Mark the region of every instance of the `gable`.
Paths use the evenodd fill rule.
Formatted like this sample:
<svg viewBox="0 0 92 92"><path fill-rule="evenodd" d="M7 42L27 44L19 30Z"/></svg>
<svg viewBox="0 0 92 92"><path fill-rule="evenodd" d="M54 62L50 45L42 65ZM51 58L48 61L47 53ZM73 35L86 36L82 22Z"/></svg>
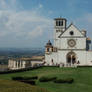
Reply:
<svg viewBox="0 0 92 92"><path fill-rule="evenodd" d="M61 34L60 35L59 37L84 37L84 36L81 32L81 31L77 29L77 27L72 24Z"/></svg>

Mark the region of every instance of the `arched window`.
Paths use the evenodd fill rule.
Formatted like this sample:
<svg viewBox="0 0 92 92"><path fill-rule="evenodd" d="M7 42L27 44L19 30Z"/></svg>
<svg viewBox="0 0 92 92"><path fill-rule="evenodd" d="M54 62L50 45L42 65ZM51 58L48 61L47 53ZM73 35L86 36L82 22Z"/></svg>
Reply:
<svg viewBox="0 0 92 92"><path fill-rule="evenodd" d="M59 21L59 26L61 26L61 21Z"/></svg>
<svg viewBox="0 0 92 92"><path fill-rule="evenodd" d="M51 59L51 62L53 66L54 64L53 59Z"/></svg>
<svg viewBox="0 0 92 92"><path fill-rule="evenodd" d="M51 61L53 64L53 59Z"/></svg>
<svg viewBox="0 0 92 92"><path fill-rule="evenodd" d="M56 26L58 26L58 21L56 21Z"/></svg>
<svg viewBox="0 0 92 92"><path fill-rule="evenodd" d="M63 21L61 21L60 24L60 26L63 26Z"/></svg>
<svg viewBox="0 0 92 92"><path fill-rule="evenodd" d="M49 52L49 48L47 48L47 52Z"/></svg>

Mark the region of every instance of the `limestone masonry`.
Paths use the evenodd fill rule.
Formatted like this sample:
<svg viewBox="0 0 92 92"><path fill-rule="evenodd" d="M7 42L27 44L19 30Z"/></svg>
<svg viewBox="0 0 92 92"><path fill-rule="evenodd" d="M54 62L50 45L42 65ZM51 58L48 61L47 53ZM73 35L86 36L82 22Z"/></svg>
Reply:
<svg viewBox="0 0 92 92"><path fill-rule="evenodd" d="M81 30L81 32L72 22L67 28L66 24L67 26L67 20L64 18L58 18L54 19L54 43L52 46L52 42L51 44L50 39L46 45L45 50L45 65L54 66L52 65L56 66L56 65L68 67L75 66L92 66L92 52L90 48L91 48L91 40L90 38L86 36L86 32L85 30Z"/></svg>

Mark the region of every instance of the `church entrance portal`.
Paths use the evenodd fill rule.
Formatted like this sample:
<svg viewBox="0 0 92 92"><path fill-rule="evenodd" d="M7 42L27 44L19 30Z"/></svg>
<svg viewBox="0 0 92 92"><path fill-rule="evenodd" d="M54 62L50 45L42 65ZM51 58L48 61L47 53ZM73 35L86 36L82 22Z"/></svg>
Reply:
<svg viewBox="0 0 92 92"><path fill-rule="evenodd" d="M73 66L76 62L76 54L73 52L69 52L66 57L67 59L67 66Z"/></svg>

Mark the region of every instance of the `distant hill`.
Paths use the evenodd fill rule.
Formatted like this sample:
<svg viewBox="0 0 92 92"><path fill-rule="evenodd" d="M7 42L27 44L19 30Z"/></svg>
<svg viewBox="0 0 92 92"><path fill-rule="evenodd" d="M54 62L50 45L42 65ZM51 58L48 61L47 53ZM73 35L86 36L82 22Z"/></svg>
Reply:
<svg viewBox="0 0 92 92"><path fill-rule="evenodd" d="M8 63L8 59L11 58L16 58L27 57L38 56L42 55L40 56L44 55L44 49L42 48L0 48L0 64L7 64Z"/></svg>
<svg viewBox="0 0 92 92"><path fill-rule="evenodd" d="M44 49L42 48L0 48L0 55L7 55L5 56L10 55L29 55L38 54L36 55L43 54L44 53Z"/></svg>

